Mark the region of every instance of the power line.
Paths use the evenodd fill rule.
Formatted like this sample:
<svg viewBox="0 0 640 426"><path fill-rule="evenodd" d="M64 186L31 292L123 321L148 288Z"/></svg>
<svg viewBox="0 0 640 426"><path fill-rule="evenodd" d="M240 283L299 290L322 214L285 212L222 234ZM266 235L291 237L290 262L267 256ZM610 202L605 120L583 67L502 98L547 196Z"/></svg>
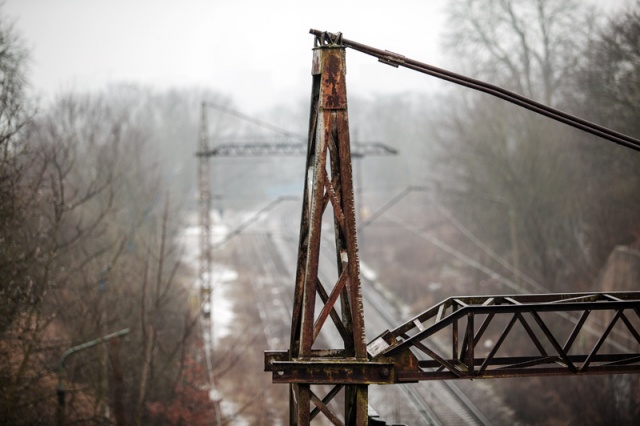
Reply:
<svg viewBox="0 0 640 426"><path fill-rule="evenodd" d="M393 52L378 49L353 41L345 39L340 33L334 34L312 29L309 32L327 43L337 43L361 52L378 58L380 62L396 67L403 67L426 74L469 88L491 95L539 114L632 149L640 152L640 140L543 104L516 93L495 85L478 80L440 68L414 60Z"/></svg>
<svg viewBox="0 0 640 426"><path fill-rule="evenodd" d="M306 137L302 135L294 132L292 132L266 122L247 115L236 110L226 107L210 102L203 102L206 106L211 108L243 120L258 126L272 131L283 136L301 139Z"/></svg>

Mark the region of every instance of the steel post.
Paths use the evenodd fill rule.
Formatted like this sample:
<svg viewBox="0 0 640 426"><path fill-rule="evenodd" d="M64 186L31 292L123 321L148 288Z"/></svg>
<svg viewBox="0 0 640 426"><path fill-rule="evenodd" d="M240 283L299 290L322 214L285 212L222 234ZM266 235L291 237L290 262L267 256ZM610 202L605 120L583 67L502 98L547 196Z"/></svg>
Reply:
<svg viewBox="0 0 640 426"><path fill-rule="evenodd" d="M322 40L318 38L313 53L312 71L313 83L304 193L292 322L291 345L285 363L316 363L321 370L324 361L330 362L323 380L317 381L322 374L305 374L304 368L288 381L291 385L291 425L307 425L319 412L331 420L360 425L367 424L367 386L364 382L355 384L344 378L338 378L336 383L332 378L356 364L367 362L364 322L359 275L359 263L356 238L356 226L348 120L345 73L345 50L338 40ZM339 277L332 287L318 278L323 213L328 209L333 215L337 273ZM342 338L342 348L319 351L313 345L323 338L323 331L328 324L333 324ZM324 399L319 398L312 386L323 382L336 385L336 392L330 391ZM341 391L345 400L344 413L336 413L335 406L328 404ZM323 308L316 313L317 295L322 300Z"/></svg>

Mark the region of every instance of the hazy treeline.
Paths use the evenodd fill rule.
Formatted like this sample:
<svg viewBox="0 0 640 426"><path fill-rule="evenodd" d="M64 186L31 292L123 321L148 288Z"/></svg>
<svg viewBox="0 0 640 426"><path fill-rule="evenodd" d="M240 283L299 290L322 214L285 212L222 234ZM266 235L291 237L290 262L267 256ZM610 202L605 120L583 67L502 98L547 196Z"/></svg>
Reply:
<svg viewBox="0 0 640 426"><path fill-rule="evenodd" d="M394 171L413 175L406 185L418 186L361 233L363 258L374 265L385 282L418 313L449 295L601 291L600 277L608 258L616 246L624 245L639 254L640 243L640 153L577 130L471 89L453 87L422 102L421 120L413 115L417 110L409 96L395 108L406 111L407 116L386 118L398 124L395 138L413 141L412 153L422 153L422 166ZM635 137L640 137L640 2L607 17L581 1L457 0L449 3L444 47L451 55L450 68ZM493 381L522 424L634 424L638 422L638 379L634 376L613 377L517 379ZM629 279L612 288L619 291L638 290L628 286Z"/></svg>
<svg viewBox="0 0 640 426"><path fill-rule="evenodd" d="M637 243L640 236L639 206L640 160L638 153L487 96L467 92L453 95L451 105L439 118L438 177L450 193L442 193L442 199L486 242L503 257L511 259L522 272L552 291L591 290L595 278L615 245ZM464 68L474 75L539 101L636 137L640 135L637 117L640 65L638 8L608 20L597 18L597 13L581 1L539 1L531 2L507 1L478 2L460 1L452 4L447 47L457 53Z"/></svg>
<svg viewBox="0 0 640 426"><path fill-rule="evenodd" d="M200 88L159 91L135 84L116 84L90 94L69 90L44 103L29 95L28 74L29 54L17 30L0 14L0 285L0 424L53 424L56 420L58 378L66 390L65 422L136 424L209 424L215 416L207 388L210 375L206 370L195 285L197 269L184 263L184 228L194 225L197 198L197 145L202 101L233 109L229 97ZM216 209L259 206L269 193L267 181L245 190L256 166L264 172L270 165L262 160L250 160L248 166L230 159L224 171L215 166L212 179L221 183L213 186ZM208 107L208 124L212 145L253 134L247 123ZM118 343L98 345L69 356L57 374L62 356L69 348L126 328L131 332ZM235 356L229 355L212 368L227 369Z"/></svg>

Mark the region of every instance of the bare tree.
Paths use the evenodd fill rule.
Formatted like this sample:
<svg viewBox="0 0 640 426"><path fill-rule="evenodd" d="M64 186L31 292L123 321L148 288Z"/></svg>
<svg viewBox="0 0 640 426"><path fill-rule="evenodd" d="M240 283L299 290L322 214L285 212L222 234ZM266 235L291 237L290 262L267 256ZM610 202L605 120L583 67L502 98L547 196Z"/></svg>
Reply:
<svg viewBox="0 0 640 426"><path fill-rule="evenodd" d="M18 143L18 134L28 120L30 110L25 92L28 54L18 33L4 16L0 16L0 198L2 202L0 206L0 296L3 301L0 311L0 334L4 331L17 312L18 307L27 295L16 283L24 269L23 259L19 257L17 246L19 244L13 231L22 219L17 195L20 176L19 158L26 147Z"/></svg>
<svg viewBox="0 0 640 426"><path fill-rule="evenodd" d="M474 74L550 105L558 102L558 94L581 61L581 53L593 26L593 14L584 3L574 0L563 1L551 0L458 0L451 3L448 29L445 46L465 61L465 65Z"/></svg>
<svg viewBox="0 0 640 426"><path fill-rule="evenodd" d="M3 402L10 417L17 413L21 415L35 404L45 403L39 395L48 376L47 364L72 332L64 321L71 316L78 299L77 285L89 272L94 262L103 260L116 244L104 236L107 219L114 211L113 146L92 150L90 155L81 155L80 145L84 136L77 131L77 105L71 101L67 106L63 106L49 115L33 120L25 130L24 141L29 144L30 152L22 157L18 197L22 220L13 231L20 244L16 249L24 267L24 274L14 282L27 296L21 303L4 336L9 345L5 348L10 359L15 359L18 367L7 366L5 372L8 376ZM79 158L87 162L102 162L103 166L95 165L89 173Z"/></svg>
<svg viewBox="0 0 640 426"><path fill-rule="evenodd" d="M637 226L638 160L635 154L482 95L457 95L457 99L441 118L439 139L442 198L461 221L485 246L484 251L476 249L476 257L493 270L502 272L503 263L485 254L488 247L520 273L512 278L514 288L520 291L598 291L596 276L614 245L634 242ZM624 119L636 115L628 99L634 96L637 78L637 37L611 32L595 38L593 13L581 3L552 0L522 1L518 0L454 1L448 44L464 60L463 64L476 76L551 105L562 105L599 122L631 133L638 120ZM523 422L532 424L568 420L579 423L584 420L577 405L554 402L552 412L543 412L532 403L517 402L524 392L535 391L541 401L568 401L576 386L590 386L581 394L595 405L615 406L618 397L624 406L633 396L607 394L606 389L623 389L613 380L602 386L566 380L561 387L557 382L532 380L499 383ZM631 15L627 20L621 19L630 35L638 15ZM526 283L518 281L518 276L527 277Z"/></svg>
<svg viewBox="0 0 640 426"><path fill-rule="evenodd" d="M133 331L119 347L119 413L133 413L130 419L147 424L147 405L152 401L163 405L172 400L175 381L181 374L184 359L192 349L197 313L190 310L188 273L180 266L180 253L174 242L180 224L168 204L162 209L165 190L149 143L155 131L149 126L154 110L115 90L109 95L66 95L59 98L25 128L22 136L30 148L29 154L20 158L21 173L16 186L16 204L21 212L20 221L14 221L11 237L18 243L10 254L21 261L22 275L11 279L24 295L11 318L3 318L7 325L0 342L2 352L0 406L4 421L17 424L35 421L28 413L41 413L43 419L53 418L55 377L50 370L65 349L127 326ZM112 401L109 354L105 345L75 355L64 365L69 398L68 419L107 419ZM146 350L137 351L138 344Z"/></svg>
<svg viewBox="0 0 640 426"><path fill-rule="evenodd" d="M443 187L456 188L447 200L477 234L516 268L552 291L568 290L570 281L573 289L584 288L594 275L582 236L584 223L581 213L585 201L579 188L582 171L574 160L579 144L594 142L579 140L581 135L546 119L482 95L465 93L458 98L442 121L440 164ZM586 45L593 14L589 8L574 1L540 0L529 2L517 0L459 0L452 4L447 44L476 76L507 87L549 104L557 104L563 101L566 87L575 73L575 67L583 61L582 46Z"/></svg>
<svg viewBox="0 0 640 426"><path fill-rule="evenodd" d="M19 34L4 16L0 20L0 143L5 159L10 149L10 145L15 136L28 120L29 114L28 100L25 94L28 53Z"/></svg>
<svg viewBox="0 0 640 426"><path fill-rule="evenodd" d="M0 277L0 424L52 423L55 413L55 390L57 378L53 368L67 348L126 327L133 332L109 354L105 345L73 355L65 364L63 376L68 392L67 418L71 421L109 421L110 406L116 407L117 422L165 423L175 410L174 398L210 411L203 383L184 371L197 371L198 347L194 330L199 313L189 305L190 273L182 264L176 237L181 225L176 212L187 198L171 206L167 201L169 193L189 195L189 164L193 164L195 147L185 148L185 141L196 141L197 107L203 98L216 99L217 95L200 91L159 93L133 86L117 86L102 94L63 94L33 116L24 92L27 54L16 32L2 17L0 27Z"/></svg>

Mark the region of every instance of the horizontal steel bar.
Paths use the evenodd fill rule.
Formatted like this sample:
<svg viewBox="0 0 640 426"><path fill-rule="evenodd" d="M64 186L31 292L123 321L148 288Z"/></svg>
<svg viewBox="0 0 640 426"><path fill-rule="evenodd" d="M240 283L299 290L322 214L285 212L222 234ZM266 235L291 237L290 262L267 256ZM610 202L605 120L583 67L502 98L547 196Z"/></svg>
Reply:
<svg viewBox="0 0 640 426"><path fill-rule="evenodd" d="M289 360L290 356L289 351L265 350L264 353L264 372L274 370L272 366L274 361L285 361Z"/></svg>
<svg viewBox="0 0 640 426"><path fill-rule="evenodd" d="M532 363L538 361L549 360L548 363L555 363L563 360L558 356L515 356L511 357L495 357L490 361L489 366L500 366L500 368L505 368L516 367L525 364ZM612 363L623 364L625 361L638 363L638 367L640 367L640 354L603 354L593 356L592 362L599 363ZM420 360L417 365L421 368L438 368L442 365L437 361L433 360ZM583 362L587 359L587 355L568 355L568 359L575 364L579 364ZM459 360L450 360L448 361L459 366L463 372L466 368L466 364L461 364ZM482 364L486 358L473 358L474 365Z"/></svg>
<svg viewBox="0 0 640 426"><path fill-rule="evenodd" d="M323 359L311 360L271 361L272 383L324 384L390 384L396 381L394 364L390 362L358 361L352 359L342 359L331 360Z"/></svg>
<svg viewBox="0 0 640 426"><path fill-rule="evenodd" d="M197 157L209 157L213 156L226 157L253 156L303 156L307 155L308 146L306 142L295 143L279 142L267 142L226 143L204 152L200 151L195 153ZM399 152L391 147L379 142L361 142L353 144L351 156L355 158L359 158L367 156L382 156L395 155Z"/></svg>
<svg viewBox="0 0 640 426"><path fill-rule="evenodd" d="M486 370L483 374L473 373L463 371L456 375L446 370L427 372L419 370L397 371L397 383L406 383L431 380L444 380L465 379L469 380L480 379L519 377L548 376L589 375L599 375L640 373L640 365L607 365L605 366L591 366L586 370L579 370L572 372L567 368L560 367L554 368L506 368Z"/></svg>

